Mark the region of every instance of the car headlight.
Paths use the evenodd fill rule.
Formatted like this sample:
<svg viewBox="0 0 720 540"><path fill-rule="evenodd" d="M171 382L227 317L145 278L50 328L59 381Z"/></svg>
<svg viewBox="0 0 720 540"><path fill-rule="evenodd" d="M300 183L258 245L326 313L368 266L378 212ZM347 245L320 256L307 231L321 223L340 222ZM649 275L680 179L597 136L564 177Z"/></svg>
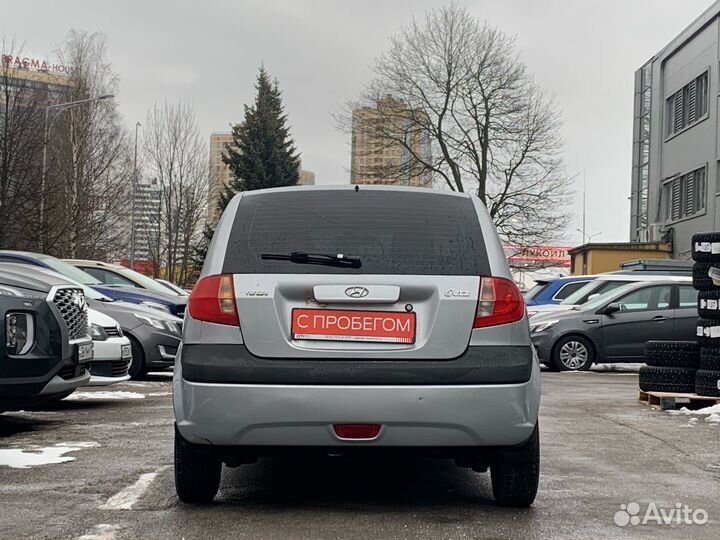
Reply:
<svg viewBox="0 0 720 540"><path fill-rule="evenodd" d="M168 314L172 314L172 313L168 306L160 303L149 301L144 301L139 304L149 308L158 310Z"/></svg>
<svg viewBox="0 0 720 540"><path fill-rule="evenodd" d="M31 299L43 299L47 297L47 294L42 293L35 291L20 288L12 287L5 285L0 285L0 296L7 296Z"/></svg>
<svg viewBox="0 0 720 540"><path fill-rule="evenodd" d="M542 332L548 330L559 322L559 320L548 320L550 321L545 321L535 324L531 325L530 330L531 334Z"/></svg>
<svg viewBox="0 0 720 540"><path fill-rule="evenodd" d="M91 324L91 330L90 334L93 341L104 341L108 339L108 336L104 328L95 324Z"/></svg>
<svg viewBox="0 0 720 540"><path fill-rule="evenodd" d="M140 315L135 314L135 317L139 319L142 322L160 330L166 331L176 335L180 335L180 330L178 326L175 321L171 320L163 319L158 319L151 317Z"/></svg>
<svg viewBox="0 0 720 540"><path fill-rule="evenodd" d="M6 350L9 355L24 355L31 349L34 343L34 320L32 315L27 313L7 313L5 319Z"/></svg>

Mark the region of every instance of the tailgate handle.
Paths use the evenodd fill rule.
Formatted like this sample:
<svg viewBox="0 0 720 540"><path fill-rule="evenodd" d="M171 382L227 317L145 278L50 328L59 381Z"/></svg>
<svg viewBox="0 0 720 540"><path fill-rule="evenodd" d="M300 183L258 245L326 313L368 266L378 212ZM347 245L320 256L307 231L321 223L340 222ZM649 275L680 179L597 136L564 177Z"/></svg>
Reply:
<svg viewBox="0 0 720 540"><path fill-rule="evenodd" d="M380 303L395 303L399 300L400 292L400 287L392 285L318 285L313 287L313 292L315 300L320 303L371 303L375 304Z"/></svg>

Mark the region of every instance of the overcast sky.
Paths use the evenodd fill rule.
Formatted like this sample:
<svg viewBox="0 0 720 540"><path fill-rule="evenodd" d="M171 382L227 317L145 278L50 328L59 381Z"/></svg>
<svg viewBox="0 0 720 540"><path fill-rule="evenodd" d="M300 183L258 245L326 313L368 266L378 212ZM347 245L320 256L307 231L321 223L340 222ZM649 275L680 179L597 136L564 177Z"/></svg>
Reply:
<svg viewBox="0 0 720 540"><path fill-rule="evenodd" d="M260 62L280 81L293 134L303 157L303 167L316 172L318 183L349 183L349 138L337 132L331 115L346 101L357 96L368 77L373 59L388 46L388 38L412 18L442 3L428 0L317 0L208 0L193 2L186 0L62 0L26 0L3 3L0 32L22 44L26 54L50 58L71 27L105 33L111 60L121 80L117 101L129 127L142 120L155 101L192 101L203 132L226 131L229 125L242 119L243 105L253 100L255 79ZM710 0L467 0L458 2L468 7L472 14L517 37L518 50L541 86L555 94L563 114L566 170L576 175L576 220L568 232L570 243L579 242L583 170L587 177L587 233L603 232L594 241L628 240L631 161L633 73L711 4Z"/></svg>

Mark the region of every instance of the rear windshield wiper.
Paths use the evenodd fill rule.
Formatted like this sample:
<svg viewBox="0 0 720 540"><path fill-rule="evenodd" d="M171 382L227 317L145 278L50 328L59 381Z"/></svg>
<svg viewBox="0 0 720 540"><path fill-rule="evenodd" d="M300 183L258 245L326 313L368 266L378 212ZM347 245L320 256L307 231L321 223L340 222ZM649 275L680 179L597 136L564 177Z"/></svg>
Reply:
<svg viewBox="0 0 720 540"><path fill-rule="evenodd" d="M341 267L360 268L362 264L359 257L340 254L332 255L328 254L297 252L293 252L289 254L279 254L265 253L261 254L261 259L266 260L281 260L299 264L309 264L331 266Z"/></svg>

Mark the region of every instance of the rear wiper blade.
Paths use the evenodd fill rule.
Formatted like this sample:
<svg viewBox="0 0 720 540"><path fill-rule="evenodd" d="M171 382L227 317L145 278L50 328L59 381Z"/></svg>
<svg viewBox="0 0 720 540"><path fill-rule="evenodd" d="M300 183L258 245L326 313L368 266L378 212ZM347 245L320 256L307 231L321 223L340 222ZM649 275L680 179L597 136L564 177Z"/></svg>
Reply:
<svg viewBox="0 0 720 540"><path fill-rule="evenodd" d="M299 264L309 264L356 268L360 268L362 264L359 257L340 254L307 253L303 252L293 252L289 254L277 254L267 253L261 254L261 259L266 260L281 260L288 261Z"/></svg>

